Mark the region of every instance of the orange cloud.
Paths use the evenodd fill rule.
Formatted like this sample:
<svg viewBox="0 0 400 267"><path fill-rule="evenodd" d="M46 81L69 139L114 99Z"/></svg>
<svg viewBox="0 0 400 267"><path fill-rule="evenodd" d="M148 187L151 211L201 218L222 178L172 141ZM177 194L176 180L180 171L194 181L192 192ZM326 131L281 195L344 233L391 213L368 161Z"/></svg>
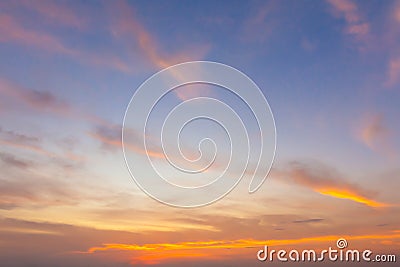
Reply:
<svg viewBox="0 0 400 267"><path fill-rule="evenodd" d="M264 245L273 246L280 246L315 243L328 242L334 242L341 238L346 238L346 240L391 240L400 238L400 233L395 231L387 234L373 234L353 236L337 236L333 235L327 236L308 237L296 239L255 240L253 239L226 240L196 241L191 242L169 243L157 243L140 245L134 244L105 244L102 246L89 248L87 251L78 253L87 253L91 254L96 252L115 251L129 251L136 252L132 260L133 263L140 261L146 264L160 263L164 260L174 259L179 259L182 257L199 258L203 258L207 259L214 258L228 254L234 255L237 257L248 257L248 253L241 255L239 249L244 249L256 247L263 247ZM229 249L236 249L233 252Z"/></svg>
<svg viewBox="0 0 400 267"><path fill-rule="evenodd" d="M374 200L368 196L372 192L367 192L355 184L347 182L340 177L335 171L316 164L312 167L298 162L291 163L290 169L282 172L281 174L285 181L303 186L311 189L316 192L329 196L341 199L346 199L372 207L380 207L391 206L388 204Z"/></svg>
<svg viewBox="0 0 400 267"><path fill-rule="evenodd" d="M334 197L336 198L347 199L360 203L364 204L371 207L384 207L389 205L384 203L383 203L372 200L357 194L357 193L345 190L335 189L337 188L331 188L333 189L328 188L326 189L322 188L320 189L316 189L316 191L322 194Z"/></svg>

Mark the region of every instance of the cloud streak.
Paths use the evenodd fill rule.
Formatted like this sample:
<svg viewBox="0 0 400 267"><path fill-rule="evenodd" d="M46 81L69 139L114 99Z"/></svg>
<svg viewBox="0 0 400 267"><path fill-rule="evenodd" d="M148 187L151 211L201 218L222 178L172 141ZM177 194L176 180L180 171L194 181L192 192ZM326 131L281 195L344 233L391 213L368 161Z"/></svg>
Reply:
<svg viewBox="0 0 400 267"><path fill-rule="evenodd" d="M46 33L27 29L20 24L15 18L10 15L0 13L0 42L11 42L38 47L44 49L48 51L58 52L63 54L72 55L75 53L73 50L67 47L58 39L51 35Z"/></svg>
<svg viewBox="0 0 400 267"><path fill-rule="evenodd" d="M50 22L59 24L61 25L79 29L83 29L87 27L87 23L83 16L79 16L79 14L74 10L62 3L48 0L38 1L21 0L17 2L19 6L23 6L32 10L39 14L43 17L47 18Z"/></svg>
<svg viewBox="0 0 400 267"><path fill-rule="evenodd" d="M40 138L34 136L30 136L18 133L14 131L9 130L5 130L0 127L0 144L14 148L36 153L45 156L49 158L58 159L66 159L77 162L82 162L86 159L79 155L75 154L70 151L66 151L63 153L56 153L46 149L43 145ZM9 157L8 159L10 162L11 160Z"/></svg>
<svg viewBox="0 0 400 267"><path fill-rule="evenodd" d="M336 198L349 200L376 208L389 206L389 204L377 201L370 197L371 193L364 190L355 184L347 182L344 180L334 171L325 167L314 164L313 167L303 163L297 162L292 162L287 170L280 171L280 176L284 178L286 182L294 183L301 186L312 189L312 190L321 194Z"/></svg>
<svg viewBox="0 0 400 267"><path fill-rule="evenodd" d="M108 124L110 125L104 125L96 126L94 130L88 133L88 135L97 140L101 142L102 148L106 149L111 150L117 149L122 150L122 125L114 125ZM128 130L127 132L129 137L129 141L125 140L124 144L125 148L129 149L130 151L135 152L141 155L148 155L149 157L156 158L165 159L165 155L161 152L153 149L147 149L147 151L141 150L137 144L135 144L135 140L140 140L140 138L136 137L139 133L133 130Z"/></svg>
<svg viewBox="0 0 400 267"><path fill-rule="evenodd" d="M33 164L31 161L27 161L16 158L15 156L11 154L5 153L0 152L0 159L3 163L7 165L7 167L11 166L24 169L29 168L33 166Z"/></svg>
<svg viewBox="0 0 400 267"><path fill-rule="evenodd" d="M151 64L159 69L163 69L179 63L196 60L201 60L210 49L210 45L206 44L193 46L181 49L179 53L163 52L155 37L135 18L135 13L132 7L125 1L119 1L110 8L114 12L111 28L112 33L116 39L126 39L130 44L133 40L138 46L140 52L144 54ZM197 96L204 92L202 90L196 91L196 88L191 88L193 89L186 94L184 90L179 90L176 94L179 99L184 100ZM181 74L177 73L172 73L177 80L181 79Z"/></svg>
<svg viewBox="0 0 400 267"><path fill-rule="evenodd" d="M57 53L69 56L84 63L97 66L106 66L120 71L129 73L132 72L132 67L118 57L112 54L106 52L99 55L86 51L73 48L67 45L58 37L45 31L30 29L25 26L18 20L14 17L10 15L0 13L0 42L9 43L15 43L24 46L35 47L44 51L49 52Z"/></svg>
<svg viewBox="0 0 400 267"><path fill-rule="evenodd" d="M171 243L157 243L140 245L136 244L125 244L111 243L96 247L92 247L85 251L79 253L87 253L91 254L96 252L113 251L131 251L140 253L133 256L133 262L141 262L147 264L161 263L164 260L180 258L185 254L191 257L211 258L217 258L222 256L226 256L226 249L244 249L256 247L263 247L264 245L273 246L279 246L320 243L334 242L340 238L346 238L346 240L376 240L399 239L400 233L394 232L385 234L376 234L345 236L324 236L308 237L296 239L255 240L253 239L226 240L195 241L191 242ZM237 250L236 257L243 257Z"/></svg>

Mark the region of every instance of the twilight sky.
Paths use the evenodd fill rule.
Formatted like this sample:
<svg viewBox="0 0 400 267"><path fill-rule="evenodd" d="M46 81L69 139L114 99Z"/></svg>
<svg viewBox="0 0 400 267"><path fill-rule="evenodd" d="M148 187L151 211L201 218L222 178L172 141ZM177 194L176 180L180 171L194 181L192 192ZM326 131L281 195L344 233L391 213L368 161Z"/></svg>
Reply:
<svg viewBox="0 0 400 267"><path fill-rule="evenodd" d="M400 194L400 168L400 1L354 1L348 0L300 1L0 1L0 261L7 266L130 266L135 265L190 266L257 266L271 263L258 263L256 252L266 244L276 248L303 248L320 250L334 245L339 237L346 237L350 248L371 249L375 253L400 254ZM174 64L194 60L208 60L230 65L244 72L258 85L267 98L275 118L277 134L276 159L268 179L255 194L247 194L249 176L245 178L231 194L210 206L193 209L172 208L149 198L132 180L126 167L121 146L121 127L125 110L136 88L157 71ZM247 119L249 112L228 94L215 86L183 86L166 97L158 112L164 112L185 100L199 96L209 96L231 104ZM220 137L212 125L203 125L202 131L192 130L183 140L191 154L204 134ZM156 113L152 130L157 130L162 122ZM145 155L142 151L137 151L138 163ZM164 157L157 151L153 151L153 158ZM258 134L250 129L250 137Z"/></svg>

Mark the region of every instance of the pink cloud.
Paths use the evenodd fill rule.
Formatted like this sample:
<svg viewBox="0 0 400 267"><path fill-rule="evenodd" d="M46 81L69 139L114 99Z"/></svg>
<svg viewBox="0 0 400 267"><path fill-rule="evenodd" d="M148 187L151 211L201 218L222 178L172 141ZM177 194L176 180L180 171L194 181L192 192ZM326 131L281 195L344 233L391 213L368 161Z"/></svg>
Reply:
<svg viewBox="0 0 400 267"><path fill-rule="evenodd" d="M98 66L109 67L124 72L128 73L132 72L132 65L125 62L117 56L106 52L101 55L86 51L72 48L65 44L61 39L54 35L41 30L30 29L24 25L13 16L5 14L0 14L0 42L15 43L23 46L34 47L49 52L63 54L71 57L86 64Z"/></svg>
<svg viewBox="0 0 400 267"><path fill-rule="evenodd" d="M166 53L162 51L160 43L158 43L155 37L148 31L145 28L135 17L134 10L124 1L120 1L117 3L113 4L112 10L114 11L113 17L114 19L111 28L112 35L118 39L125 38L128 40L133 40L137 43L140 50L150 62L154 66L158 68L165 68L175 64L193 60L201 60L210 49L210 45L205 44L186 47L177 53ZM198 96L201 92L196 92L194 89L187 93L180 91L177 93L177 97L182 100L185 100L194 96ZM177 79L179 79L179 74L176 74Z"/></svg>
<svg viewBox="0 0 400 267"><path fill-rule="evenodd" d="M71 55L75 54L75 51L66 47L62 42L53 36L49 34L28 29L24 27L13 17L9 15L4 14L0 14L0 42L14 42L37 47L50 51Z"/></svg>
<svg viewBox="0 0 400 267"><path fill-rule="evenodd" d="M364 18L360 12L358 6L353 1L349 0L327 0L333 9L333 14L337 17L345 18L344 19L346 23L346 27L344 31L345 33L354 37L358 41L365 41L370 33L370 26L368 22Z"/></svg>
<svg viewBox="0 0 400 267"><path fill-rule="evenodd" d="M388 64L388 79L385 85L392 86L396 84L400 81L400 58L394 58L390 60Z"/></svg>
<svg viewBox="0 0 400 267"><path fill-rule="evenodd" d="M372 115L365 116L359 127L357 133L357 137L363 144L369 148L374 151L382 154L386 156L393 157L395 154L390 143L390 136L392 135L392 131L385 125L384 118L381 114L370 114Z"/></svg>
<svg viewBox="0 0 400 267"><path fill-rule="evenodd" d="M18 1L18 5L22 5L35 11L44 17L48 19L53 23L57 23L61 25L82 29L88 27L84 17L79 15L78 13L61 2L50 1L48 0L34 1L30 1L24 0L26 1Z"/></svg>

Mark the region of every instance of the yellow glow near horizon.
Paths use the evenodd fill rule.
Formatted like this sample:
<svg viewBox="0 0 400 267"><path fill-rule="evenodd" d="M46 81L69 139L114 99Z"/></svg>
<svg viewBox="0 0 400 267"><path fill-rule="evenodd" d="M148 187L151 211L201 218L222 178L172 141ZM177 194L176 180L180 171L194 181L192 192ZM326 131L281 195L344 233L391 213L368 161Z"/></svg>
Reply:
<svg viewBox="0 0 400 267"><path fill-rule="evenodd" d="M334 235L326 236L309 237L296 239L255 240L254 239L222 240L198 241L174 243L156 243L139 245L135 244L103 244L103 246L89 248L87 251L75 253L91 254L96 252L115 251L127 251L136 252L133 257L133 261L138 260L147 263L155 263L164 260L182 257L184 255L192 257L215 258L228 254L235 253L236 256L240 256L237 251L233 252L229 249L244 249L254 247L263 247L264 245L273 246L280 246L300 244L305 244L319 242L334 242L341 238L346 238L346 240L381 240L400 239L400 233L398 229L388 234L374 234L354 236L338 236ZM210 252L211 249L215 252ZM220 250L217 252L214 250Z"/></svg>
<svg viewBox="0 0 400 267"><path fill-rule="evenodd" d="M324 195L326 195L331 196L336 198L352 200L353 201L364 204L368 206L376 208L377 207L384 207L388 206L388 204L379 202L362 196L356 193L350 192L350 191L332 188L327 188L329 189L317 189L316 191Z"/></svg>

